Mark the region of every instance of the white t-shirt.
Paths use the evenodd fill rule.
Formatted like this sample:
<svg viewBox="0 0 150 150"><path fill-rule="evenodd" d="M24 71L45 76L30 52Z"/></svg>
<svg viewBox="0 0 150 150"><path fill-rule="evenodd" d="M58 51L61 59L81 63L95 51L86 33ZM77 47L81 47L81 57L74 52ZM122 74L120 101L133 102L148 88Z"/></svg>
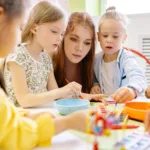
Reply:
<svg viewBox="0 0 150 150"><path fill-rule="evenodd" d="M114 67L116 63L116 60L109 62L104 62L104 61L103 59L102 72L102 79L103 89L102 89L104 94L113 94L115 92L114 85L114 81L113 79L114 75L115 71L114 73Z"/></svg>

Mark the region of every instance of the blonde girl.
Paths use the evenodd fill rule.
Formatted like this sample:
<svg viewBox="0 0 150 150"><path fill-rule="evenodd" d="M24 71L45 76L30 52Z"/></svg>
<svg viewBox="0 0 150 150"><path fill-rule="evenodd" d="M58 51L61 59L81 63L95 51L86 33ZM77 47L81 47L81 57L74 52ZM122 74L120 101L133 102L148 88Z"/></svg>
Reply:
<svg viewBox="0 0 150 150"><path fill-rule="evenodd" d="M23 107L34 107L42 105L52 101L58 99L69 96L72 97L78 97L81 90L81 86L77 83L73 82L61 88L58 88L56 81L54 77L52 61L48 54L56 50L60 43L64 34L66 27L67 22L63 11L59 8L51 4L50 2L43 1L34 6L31 12L27 23L23 30L22 35L22 44L16 49L15 53L9 55L6 60L6 64L4 70L5 79L6 83L6 88L9 98L15 105L19 105Z"/></svg>

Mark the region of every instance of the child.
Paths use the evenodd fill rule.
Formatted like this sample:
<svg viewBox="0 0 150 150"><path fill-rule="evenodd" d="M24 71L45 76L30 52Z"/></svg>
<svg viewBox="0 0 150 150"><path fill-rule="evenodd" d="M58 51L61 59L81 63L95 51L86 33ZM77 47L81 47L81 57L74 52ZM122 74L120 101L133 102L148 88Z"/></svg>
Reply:
<svg viewBox="0 0 150 150"><path fill-rule="evenodd" d="M30 150L37 146L46 146L50 144L50 140L53 135L68 129L76 129L81 131L85 131L86 127L87 119L86 112L77 112L67 116L54 119L48 114L30 115L28 113L23 116L16 110L16 108L7 101L7 98L2 88L4 87L1 74L0 77L0 115L0 147L4 150ZM0 0L0 58L7 56L9 52L14 49L19 42L19 37L21 37L20 32L26 18L27 17L25 12L28 11L29 4L27 0ZM36 120L31 120L30 118L34 118Z"/></svg>
<svg viewBox="0 0 150 150"><path fill-rule="evenodd" d="M101 47L103 51L99 53L96 57L94 69L96 78L97 79L100 86L100 88L98 88L96 84L91 90L96 92L93 93L101 92L100 91L105 94L113 94L113 99L117 102L123 102L132 100L145 91L146 87L147 86L145 77L143 72L138 65L132 53L128 51L124 50L122 46L126 39L127 35L127 18L122 14L116 11L114 7L110 7L102 16L100 20L99 25L98 39L100 43Z"/></svg>
<svg viewBox="0 0 150 150"><path fill-rule="evenodd" d="M68 83L64 80L66 79L80 83L82 86L82 92L86 92L80 94L84 97L83 98L91 100L92 99L99 101L101 101L101 99L105 104L106 100L102 100L102 96L101 94L94 95L90 94L84 94L90 92L92 86L93 76L93 66L95 55L95 28L94 23L92 19L88 13L84 12L75 12L70 15L70 16L68 24L63 40L62 45L58 49L53 56L54 70L57 83L60 88Z"/></svg>
<svg viewBox="0 0 150 150"><path fill-rule="evenodd" d="M25 44L21 44L16 50L15 53L9 55L6 60L4 72L7 92L10 99L15 105L19 105L23 107L35 107L49 102L58 99L69 96L74 97L78 97L81 90L81 86L77 83L73 82L59 89L55 80L53 72L53 67L51 59L47 52L51 52L57 49L60 43L62 38L65 31L66 25L65 17L63 11L50 3L45 1L44 1L37 4L33 9L30 14L29 19L22 33L22 42Z"/></svg>

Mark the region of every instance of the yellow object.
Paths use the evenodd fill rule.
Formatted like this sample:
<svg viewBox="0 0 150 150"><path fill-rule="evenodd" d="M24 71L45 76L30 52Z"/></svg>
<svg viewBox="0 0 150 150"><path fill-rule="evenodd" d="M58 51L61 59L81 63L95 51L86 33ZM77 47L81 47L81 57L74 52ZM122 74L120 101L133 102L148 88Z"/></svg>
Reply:
<svg viewBox="0 0 150 150"><path fill-rule="evenodd" d="M111 135L111 133L109 129L105 129L104 131L104 135L109 136Z"/></svg>
<svg viewBox="0 0 150 150"><path fill-rule="evenodd" d="M119 150L125 150L127 149L123 147Z"/></svg>
<svg viewBox="0 0 150 150"><path fill-rule="evenodd" d="M1 88L0 91L0 148L2 148L4 150L32 150L34 147L39 146L46 146L51 144L50 141L50 140L54 134L54 125L50 116L46 114L40 116L34 121L25 117L24 116L22 113L23 112L19 113L14 106L7 101L7 98Z"/></svg>

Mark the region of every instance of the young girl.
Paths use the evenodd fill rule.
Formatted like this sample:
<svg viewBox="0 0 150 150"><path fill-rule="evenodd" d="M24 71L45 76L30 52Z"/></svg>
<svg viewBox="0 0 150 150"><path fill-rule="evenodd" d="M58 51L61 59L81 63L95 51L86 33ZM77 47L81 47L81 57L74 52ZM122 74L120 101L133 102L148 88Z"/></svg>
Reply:
<svg viewBox="0 0 150 150"><path fill-rule="evenodd" d="M80 83L82 86L82 92L84 92L89 93L92 86L93 76L93 65L95 53L95 27L92 19L87 12L76 12L72 13L69 19L68 25L63 39L62 44L58 50L57 50L53 56L54 69L56 80L58 84L59 87L62 87L68 83L64 80L66 79L70 81L74 81ZM93 95L82 93L80 94L85 98L90 99L101 100L101 95Z"/></svg>
<svg viewBox="0 0 150 150"><path fill-rule="evenodd" d="M66 23L63 11L50 3L45 1L39 3L35 6L31 12L28 22L23 30L22 37L22 42L25 44L22 44L17 48L15 52L7 57L4 72L7 92L10 99L15 105L19 105L23 107L33 107L41 105L57 99L69 96L74 97L78 97L81 90L81 86L77 83L73 82L59 89L56 83L53 72L53 67L51 59L46 51L51 52L57 48L60 43L66 28Z"/></svg>
<svg viewBox="0 0 150 150"><path fill-rule="evenodd" d="M23 117L16 109L16 108L7 101L7 98L2 88L2 76L0 76L1 80L0 81L0 134L0 147L4 150L30 150L37 146L46 146L50 144L50 140L53 135L68 129L76 129L81 131L85 131L87 119L86 112L77 112L72 114L68 116L62 117L53 120L49 114L40 114L35 116L27 114ZM21 33L21 29L26 19L26 12L28 12L27 8L29 7L28 0L0 0L0 57L6 57L10 51L15 49L16 45L20 42ZM36 120L31 120L30 118L34 119Z"/></svg>
<svg viewBox="0 0 150 150"><path fill-rule="evenodd" d="M113 94L113 99L117 102L123 102L127 101L132 100L145 91L146 87L146 79L143 72L138 65L132 53L128 51L124 50L122 46L126 39L127 35L127 18L122 14L116 11L114 7L110 7L102 16L100 20L99 25L98 39L100 43L100 45L103 51L99 53L96 57L94 69L96 78L97 79L100 86L100 88L98 88L96 84L92 89L96 94L97 92L96 91L100 92L107 94Z"/></svg>

